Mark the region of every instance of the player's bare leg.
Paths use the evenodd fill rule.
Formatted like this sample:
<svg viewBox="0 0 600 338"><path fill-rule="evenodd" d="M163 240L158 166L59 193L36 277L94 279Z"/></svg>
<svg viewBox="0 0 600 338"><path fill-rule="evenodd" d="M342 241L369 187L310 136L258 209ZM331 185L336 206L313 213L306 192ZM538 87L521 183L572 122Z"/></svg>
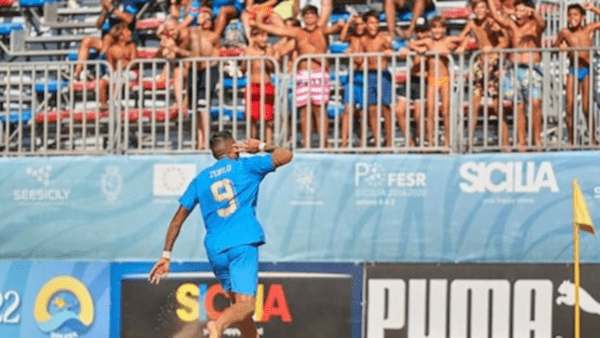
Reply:
<svg viewBox="0 0 600 338"><path fill-rule="evenodd" d="M237 294L232 294L231 298L233 302L233 304L225 310L221 316L215 321L209 321L207 324L207 329L209 334L209 338L222 338L222 332L227 328L233 325L237 325L239 327L238 323L242 323L242 327L240 329L244 338L256 338L257 334L255 325L248 323L254 313L255 298L252 296ZM242 331L243 328L246 332Z"/></svg>

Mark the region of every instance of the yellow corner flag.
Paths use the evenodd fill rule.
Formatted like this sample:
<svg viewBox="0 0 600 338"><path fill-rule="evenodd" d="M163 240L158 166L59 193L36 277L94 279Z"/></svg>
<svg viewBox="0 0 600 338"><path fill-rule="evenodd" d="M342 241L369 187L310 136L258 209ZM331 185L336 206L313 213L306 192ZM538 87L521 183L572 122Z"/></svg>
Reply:
<svg viewBox="0 0 600 338"><path fill-rule="evenodd" d="M574 224L578 226L582 230L595 234L595 228L592 222L585 198L582 193L579 185L577 180L573 180L573 206Z"/></svg>

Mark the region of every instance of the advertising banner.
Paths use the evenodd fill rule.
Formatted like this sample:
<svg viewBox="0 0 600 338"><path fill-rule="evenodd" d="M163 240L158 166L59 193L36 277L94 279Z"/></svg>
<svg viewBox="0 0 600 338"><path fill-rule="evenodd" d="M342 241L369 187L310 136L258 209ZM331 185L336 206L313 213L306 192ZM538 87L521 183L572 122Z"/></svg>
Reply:
<svg viewBox="0 0 600 338"><path fill-rule="evenodd" d="M0 261L0 337L21 338L109 338L110 298L110 265L103 263L61 262Z"/></svg>
<svg viewBox="0 0 600 338"><path fill-rule="evenodd" d="M542 338L573 337L574 292L573 277L573 266L565 264L397 264L367 264L366 309L366 338L456 338L479 337L510 338ZM584 264L581 268L581 337L597 337L600 330L600 290L597 285L600 278L600 264Z"/></svg>
<svg viewBox="0 0 600 338"><path fill-rule="evenodd" d="M260 264L259 283L256 298L254 319L261 337L277 337L298 338L302 337L361 338L362 266L351 264L318 264L284 263L280 264ZM218 318L229 302L207 263L193 263L173 264L168 278L157 285L148 283L148 274L153 264L139 263L118 263L113 266L113 295L111 337L133 338L142 337L200 337L204 333L206 321ZM236 328L228 328L223 337L240 337L240 331Z"/></svg>
<svg viewBox="0 0 600 338"><path fill-rule="evenodd" d="M600 151L515 154L433 155L389 155L296 154L292 162L266 177L261 185L256 213L264 228L267 243L260 251L262 261L333 261L440 262L571 263L573 249L571 184L574 178L578 178L595 224L600 223ZM169 222L179 206L178 199L194 176L215 162L211 156L203 155L22 158L0 158L0 236L3 240L0 256L12 259L31 259L154 260L161 252ZM201 215L196 208L185 221L172 255L184 261L207 260L202 243L205 231ZM600 246L593 236L581 235L581 262L600 263Z"/></svg>

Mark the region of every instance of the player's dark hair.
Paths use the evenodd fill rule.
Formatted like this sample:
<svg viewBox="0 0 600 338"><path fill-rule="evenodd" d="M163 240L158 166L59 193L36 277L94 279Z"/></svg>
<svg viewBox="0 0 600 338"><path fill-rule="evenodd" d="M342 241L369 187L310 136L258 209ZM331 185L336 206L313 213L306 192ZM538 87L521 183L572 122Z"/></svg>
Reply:
<svg viewBox="0 0 600 338"><path fill-rule="evenodd" d="M577 3L573 3L573 4L568 5L567 10L567 14L571 9L575 9L579 11L582 16L585 15L586 11L585 10L581 5Z"/></svg>
<svg viewBox="0 0 600 338"><path fill-rule="evenodd" d="M371 10L363 14L363 21L366 23L369 17L372 17L378 20L379 22L379 16L377 12L373 10Z"/></svg>
<svg viewBox="0 0 600 338"><path fill-rule="evenodd" d="M302 10L301 12L301 16L305 16L307 14L311 13L317 15L318 15L318 9L316 6L312 5L306 5Z"/></svg>
<svg viewBox="0 0 600 338"><path fill-rule="evenodd" d="M232 134L228 131L218 131L211 136L210 141L210 147L214 157L217 159L221 158L226 153L226 149L224 149L224 143L228 141L234 141Z"/></svg>

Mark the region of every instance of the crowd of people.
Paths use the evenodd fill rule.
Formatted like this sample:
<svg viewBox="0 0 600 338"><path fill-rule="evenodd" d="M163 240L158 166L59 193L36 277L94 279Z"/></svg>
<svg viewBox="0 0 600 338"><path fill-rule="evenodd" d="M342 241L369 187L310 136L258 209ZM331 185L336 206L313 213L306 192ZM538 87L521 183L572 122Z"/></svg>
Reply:
<svg viewBox="0 0 600 338"><path fill-rule="evenodd" d="M517 102L514 111L502 113L502 146L511 149L509 118L513 119L517 137L511 143L524 151L529 144L540 148L542 144L542 57L540 51L512 52L500 56L499 50L541 48L546 21L529 0L472 0L469 4L474 14L458 35L449 35L446 20L437 14L433 0L384 0L382 13L371 11L350 16L348 20L329 23L334 6L332 0L323 0L316 6L303 0L248 0L244 5L237 0L214 0L210 3L193 0L171 0L168 17L156 32L160 42L156 57L169 60L169 72L163 72L162 79L172 75L174 81L175 107L191 107L192 98L209 99L221 77L216 62L179 62L186 58L219 56L227 25L233 19L240 20L246 42L240 53L253 60L239 63L239 70L249 74L245 110L252 120L251 137L258 137L259 124L264 124L266 142L273 142L275 93L277 86L270 81L275 65L260 60L261 55L290 62L281 68L291 70L295 59L303 55L327 55L331 34L347 44L348 67L355 70L343 91L345 110L341 117L339 146L346 148L351 141L351 124L364 117L376 146L393 147L396 124L411 146L418 142L434 147L440 136L443 147L449 147L450 138L450 97L451 93L449 55L466 53L473 40L479 53L471 79L474 89L470 98L473 114L469 119L472 136L477 127L483 100L492 99L496 108L501 101ZM314 129L322 146L330 146L329 130L331 122L326 109L331 94L330 65L327 60L313 57L299 61L295 78L294 104L298 107L302 145L310 147ZM87 60L91 48L96 48L115 70L119 64L123 71L136 56L135 16L138 9L134 4L102 0L102 12L96 25L104 35L82 40L78 60ZM592 141L596 142L593 117L589 117L589 86L590 52L569 50L570 72L567 79L566 104L566 128L569 142L573 143L574 98L579 89ZM584 24L585 12L590 11L600 15L600 9L589 3L568 5L568 24L556 38L556 47L592 47L592 33L600 27L598 23ZM393 98L394 69L389 69L391 57L410 65L403 95ZM198 146L203 150L210 115L202 113L198 115ZM101 81L100 109L106 109L110 78ZM405 29L398 29L397 20L407 13L413 13ZM408 132L412 123L425 126L424 131ZM407 45L399 50L393 46L398 39L406 39ZM139 77L138 72L128 72L120 77L129 80ZM82 64L75 69L77 77L87 78ZM279 37L276 43L269 44L269 35ZM367 145L364 131L361 135L361 145ZM378 53L383 56L361 56L365 53ZM444 132L437 135L438 120ZM576 76L579 88L573 88ZM418 24L420 18L426 25ZM499 113L493 107L491 113Z"/></svg>

